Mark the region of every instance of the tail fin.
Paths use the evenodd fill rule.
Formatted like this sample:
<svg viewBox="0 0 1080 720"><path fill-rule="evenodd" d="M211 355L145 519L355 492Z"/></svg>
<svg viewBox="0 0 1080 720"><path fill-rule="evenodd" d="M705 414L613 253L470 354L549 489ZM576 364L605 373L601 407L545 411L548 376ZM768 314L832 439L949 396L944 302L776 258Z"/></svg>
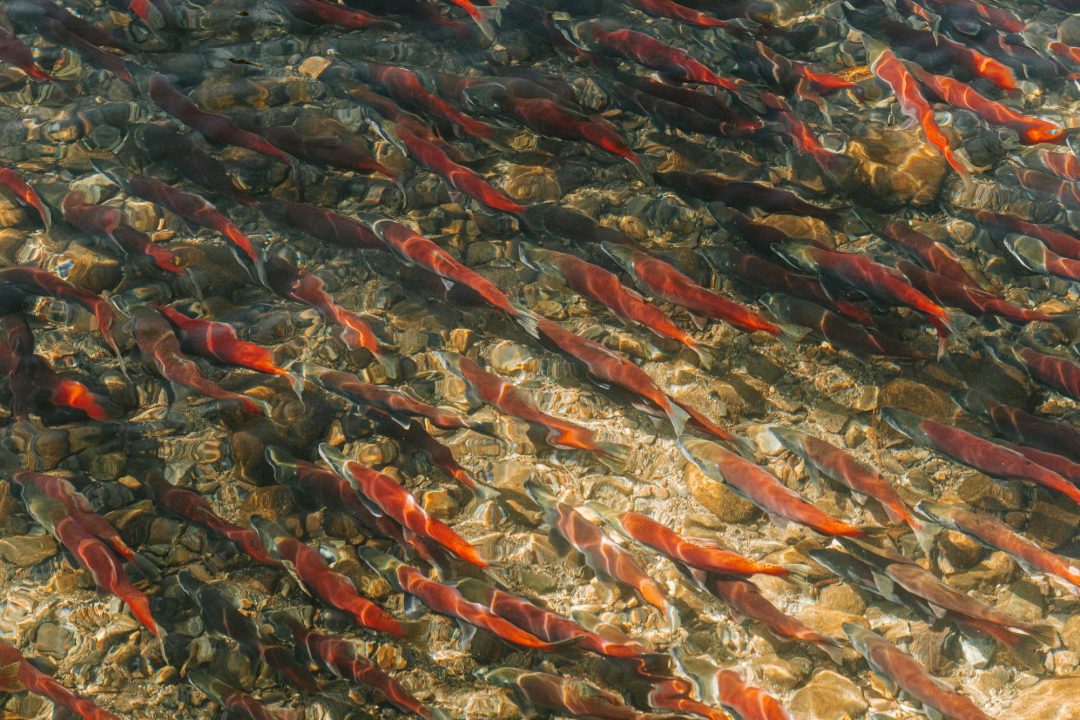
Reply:
<svg viewBox="0 0 1080 720"><path fill-rule="evenodd" d="M616 443L602 442L598 442L596 445L599 451L598 458L606 467L615 472L623 472L629 459L630 453L630 447Z"/></svg>

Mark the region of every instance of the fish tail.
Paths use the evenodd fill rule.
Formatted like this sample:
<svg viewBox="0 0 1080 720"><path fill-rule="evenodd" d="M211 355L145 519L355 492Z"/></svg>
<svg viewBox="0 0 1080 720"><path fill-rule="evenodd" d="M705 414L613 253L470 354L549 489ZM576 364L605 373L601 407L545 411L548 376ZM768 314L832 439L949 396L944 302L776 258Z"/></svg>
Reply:
<svg viewBox="0 0 1080 720"><path fill-rule="evenodd" d="M114 593L130 607L136 619L150 631L153 635L158 636L161 631L152 615L149 604L149 600L146 595L133 586L131 586Z"/></svg>
<svg viewBox="0 0 1080 720"><path fill-rule="evenodd" d="M616 443L606 442L597 442L596 447L599 452L599 459L606 466L613 471L620 472L624 470L629 460L630 450L628 446Z"/></svg>
<svg viewBox="0 0 1080 720"><path fill-rule="evenodd" d="M792 577L801 580L807 579L810 575L812 571L811 567L805 564L799 563L792 563L779 566L785 573L774 572L762 573L771 575Z"/></svg>
<svg viewBox="0 0 1080 720"><path fill-rule="evenodd" d="M673 427L676 437L680 437L684 434L686 425L692 415L675 400L669 396L665 396L665 402L663 409Z"/></svg>
<svg viewBox="0 0 1080 720"><path fill-rule="evenodd" d="M1061 638L1057 629L1048 623L1026 625L1019 630L1036 640L1043 645L1050 648L1055 648L1061 645Z"/></svg>
<svg viewBox="0 0 1080 720"><path fill-rule="evenodd" d="M839 666L843 664L843 645L838 639L822 636L813 643L832 660L832 662Z"/></svg>
<svg viewBox="0 0 1080 720"><path fill-rule="evenodd" d="M514 320L530 335L535 338L540 338L539 327L539 318L535 313L515 305L516 312L513 315Z"/></svg>

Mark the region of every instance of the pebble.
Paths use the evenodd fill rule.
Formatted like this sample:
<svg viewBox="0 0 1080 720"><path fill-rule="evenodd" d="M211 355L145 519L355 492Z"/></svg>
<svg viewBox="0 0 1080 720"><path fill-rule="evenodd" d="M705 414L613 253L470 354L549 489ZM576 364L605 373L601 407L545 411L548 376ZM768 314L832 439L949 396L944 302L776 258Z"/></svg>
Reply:
<svg viewBox="0 0 1080 720"><path fill-rule="evenodd" d="M13 536L0 539L0 558L6 562L21 567L27 567L35 565L55 555L58 550L58 546L54 539L48 535Z"/></svg>
<svg viewBox="0 0 1080 720"><path fill-rule="evenodd" d="M690 494L700 503L723 521L733 523L747 523L754 519L760 512L756 506L737 495L724 484L706 476L693 463L686 463L684 470L684 478Z"/></svg>
<svg viewBox="0 0 1080 720"><path fill-rule="evenodd" d="M1080 677L1044 679L1020 693L1004 712L998 713L997 717L1013 720L1075 720L1080 717Z"/></svg>
<svg viewBox="0 0 1080 720"><path fill-rule="evenodd" d="M820 671L803 687L793 694L788 707L796 716L805 720L853 720L864 716L869 707L860 689L849 679L830 670Z"/></svg>

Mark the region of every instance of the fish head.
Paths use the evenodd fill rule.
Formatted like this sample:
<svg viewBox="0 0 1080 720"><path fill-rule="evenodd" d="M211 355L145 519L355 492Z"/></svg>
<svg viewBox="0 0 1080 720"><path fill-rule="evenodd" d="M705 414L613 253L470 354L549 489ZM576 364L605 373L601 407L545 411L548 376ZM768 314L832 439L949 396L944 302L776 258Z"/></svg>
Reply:
<svg viewBox="0 0 1080 720"><path fill-rule="evenodd" d="M265 618L277 636L287 638L293 638L302 635L306 629L306 625L302 616L305 612L297 607L265 613Z"/></svg>
<svg viewBox="0 0 1080 720"><path fill-rule="evenodd" d="M808 554L812 560L826 568L842 579L859 582L866 573L860 571L866 566L852 555L836 548L818 548L809 551Z"/></svg>
<svg viewBox="0 0 1080 720"><path fill-rule="evenodd" d="M791 315L791 300L788 296L778 293L767 293L759 298L759 302L770 314L773 318L783 322L788 322Z"/></svg>
<svg viewBox="0 0 1080 720"><path fill-rule="evenodd" d="M466 105L473 109L489 113L502 113L511 96L506 86L498 82L485 82L471 85L461 92Z"/></svg>
<svg viewBox="0 0 1080 720"><path fill-rule="evenodd" d="M914 507L914 512L928 522L950 527L954 526L951 517L954 507L933 501L924 499L917 502Z"/></svg>
<svg viewBox="0 0 1080 720"><path fill-rule="evenodd" d="M603 521L607 523L620 532L624 532L620 519L624 513L598 501L589 501L583 506L590 511Z"/></svg>
<svg viewBox="0 0 1080 720"><path fill-rule="evenodd" d="M637 277L636 266L637 261L643 257L642 253L628 246L613 242L605 241L601 241L601 249L626 272L633 277Z"/></svg>
<svg viewBox="0 0 1080 720"><path fill-rule="evenodd" d="M200 593L209 586L196 578L190 571L184 570L177 573L176 578L177 582L180 587L196 604L201 606Z"/></svg>
<svg viewBox="0 0 1080 720"><path fill-rule="evenodd" d="M1047 262L1048 258L1046 246L1036 238L1027 235L1013 234L1007 236L1004 240L1005 247L1017 260L1022 265L1028 269L1041 274L1048 274Z"/></svg>
<svg viewBox="0 0 1080 720"><path fill-rule="evenodd" d="M858 652L864 656L868 654L871 646L875 640L880 639L876 634L869 630L853 623L843 623L842 628L850 643Z"/></svg>
<svg viewBox="0 0 1080 720"><path fill-rule="evenodd" d="M1037 124L1024 130L1021 135L1025 144L1055 143L1060 143L1065 142L1067 135L1065 129L1050 122L1037 122Z"/></svg>
<svg viewBox="0 0 1080 720"><path fill-rule="evenodd" d="M327 443L321 443L318 450L319 455L333 470L352 484L352 474L349 470L348 466L352 461L339 450L335 447Z"/></svg>
<svg viewBox="0 0 1080 720"><path fill-rule="evenodd" d="M282 485L291 486L296 482L299 472L294 458L285 451L275 446L267 446L264 451L264 457L274 473L275 482Z"/></svg>
<svg viewBox="0 0 1080 720"><path fill-rule="evenodd" d="M794 453L799 453L803 445L803 434L800 432L791 428L776 426L772 426L767 429L767 434L773 437L777 443L787 450Z"/></svg>
<svg viewBox="0 0 1080 720"><path fill-rule="evenodd" d="M814 256L814 247L809 243L789 239L772 245L772 250L780 257L797 269L816 274L820 266Z"/></svg>
<svg viewBox="0 0 1080 720"><path fill-rule="evenodd" d="M950 397L957 406L974 415L985 416L989 414L995 402L988 394L980 390L974 389L966 389L962 390L955 390L950 393Z"/></svg>
<svg viewBox="0 0 1080 720"><path fill-rule="evenodd" d="M1026 367L1024 361L1020 356L1016 346L1011 342L1000 337L994 336L987 336L982 338L982 341L987 350L1000 362L1023 369Z"/></svg>
<svg viewBox="0 0 1080 720"><path fill-rule="evenodd" d="M524 489L531 499L540 507L545 510L553 509L559 502L557 497L546 487L540 482L532 478L528 478L524 483Z"/></svg>
<svg viewBox="0 0 1080 720"><path fill-rule="evenodd" d="M929 445L933 444L921 427L924 418L913 412L898 408L888 407L881 410L881 417L892 427L899 432L920 444Z"/></svg>
<svg viewBox="0 0 1080 720"><path fill-rule="evenodd" d="M236 690L216 674L220 669L212 669L206 665L190 668L185 672L189 682L216 702L222 703L224 696Z"/></svg>
<svg viewBox="0 0 1080 720"><path fill-rule="evenodd" d="M558 270L551 262L552 252L529 243L521 242L517 244L518 255L521 261L528 267L538 272L556 274L560 274Z"/></svg>
<svg viewBox="0 0 1080 720"><path fill-rule="evenodd" d="M289 533L283 527L271 520L258 514L254 514L250 518L249 522L258 535L265 548L271 549L275 548L279 540L294 537Z"/></svg>
<svg viewBox="0 0 1080 720"><path fill-rule="evenodd" d="M520 687L521 680L527 673L526 671L510 667L503 667L499 668L480 668L474 671L474 675L479 679L492 684L508 688Z"/></svg>
<svg viewBox="0 0 1080 720"><path fill-rule="evenodd" d="M390 555L368 546L361 546L356 548L357 557L386 580L399 591L401 591L397 577L397 570L405 564Z"/></svg>
<svg viewBox="0 0 1080 720"><path fill-rule="evenodd" d="M454 352L438 350L433 353L435 357L443 369L456 375L460 376L460 355Z"/></svg>
<svg viewBox="0 0 1080 720"><path fill-rule="evenodd" d="M698 252L711 266L720 271L731 271L736 267L741 254L737 251L730 247L722 246L708 246L710 247L699 248Z"/></svg>

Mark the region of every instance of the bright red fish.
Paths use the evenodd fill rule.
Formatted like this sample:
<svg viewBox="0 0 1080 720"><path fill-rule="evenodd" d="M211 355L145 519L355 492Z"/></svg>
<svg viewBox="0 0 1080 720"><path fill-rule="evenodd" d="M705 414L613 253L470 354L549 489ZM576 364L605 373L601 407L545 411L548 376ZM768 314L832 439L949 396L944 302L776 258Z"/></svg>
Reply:
<svg viewBox="0 0 1080 720"><path fill-rule="evenodd" d="M184 349L202 356L217 360L225 364L245 368L272 375L289 375L289 372L278 366L271 351L257 344L241 340L233 327L227 324L199 318L192 318L170 307L154 305L155 309L167 318L179 332Z"/></svg>
<svg viewBox="0 0 1080 720"><path fill-rule="evenodd" d="M26 690L46 698L55 703L71 710L84 720L120 720L117 716L99 707L89 700L74 694L58 683L50 676L40 671L23 656L15 647L4 640L0 639L0 691L8 693Z"/></svg>
<svg viewBox="0 0 1080 720"><path fill-rule="evenodd" d="M5 167L0 167L0 186L5 187L15 195L19 201L35 210L38 214L46 230L51 229L51 213L36 191L31 187L14 171Z"/></svg>
<svg viewBox="0 0 1080 720"><path fill-rule="evenodd" d="M120 209L108 206L88 203L85 193L78 191L71 191L62 200L62 208L65 222L85 231L106 236L125 253L137 257L147 257L157 268L178 275L187 271L178 263L178 256L172 251L153 241L145 234L129 225L125 216Z"/></svg>

